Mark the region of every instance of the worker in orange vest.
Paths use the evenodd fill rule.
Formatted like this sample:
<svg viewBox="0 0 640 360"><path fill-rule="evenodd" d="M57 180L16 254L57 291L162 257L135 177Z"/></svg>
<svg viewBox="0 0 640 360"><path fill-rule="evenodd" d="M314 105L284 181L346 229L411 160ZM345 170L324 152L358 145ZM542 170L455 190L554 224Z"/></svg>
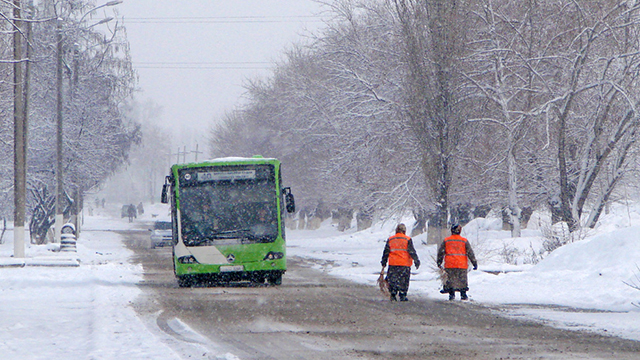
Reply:
<svg viewBox="0 0 640 360"><path fill-rule="evenodd" d="M397 301L396 295L399 295L400 301L407 301L407 295L409 284L411 267L414 262L417 270L420 265L420 261L413 245L412 239L406 235L406 226L401 223L396 228L396 234L388 238L384 250L381 262L383 268L386 267L388 260L389 266L386 278L389 284L390 298L391 301Z"/></svg>
<svg viewBox="0 0 640 360"><path fill-rule="evenodd" d="M473 269L477 270L478 265L473 251L467 239L461 236L462 227L458 224L451 225L451 236L445 238L443 242L439 245L437 253L437 266L441 268L444 259L444 268L447 276L442 293L449 293L449 300L455 300L455 292L459 291L461 300L467 300L468 282L467 274L468 270L468 260L473 264Z"/></svg>

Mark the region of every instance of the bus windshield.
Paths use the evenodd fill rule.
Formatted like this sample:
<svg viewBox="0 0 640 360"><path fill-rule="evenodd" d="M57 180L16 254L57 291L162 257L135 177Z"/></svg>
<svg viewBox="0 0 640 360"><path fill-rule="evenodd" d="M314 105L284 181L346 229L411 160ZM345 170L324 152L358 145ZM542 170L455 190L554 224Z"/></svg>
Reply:
<svg viewBox="0 0 640 360"><path fill-rule="evenodd" d="M182 185L179 192L182 232L183 241L186 246L203 246L225 244L237 244L274 242L278 234L275 178L272 171L254 171L250 177L246 175L247 171L213 171L209 168L209 172L196 173L186 177L193 180Z"/></svg>

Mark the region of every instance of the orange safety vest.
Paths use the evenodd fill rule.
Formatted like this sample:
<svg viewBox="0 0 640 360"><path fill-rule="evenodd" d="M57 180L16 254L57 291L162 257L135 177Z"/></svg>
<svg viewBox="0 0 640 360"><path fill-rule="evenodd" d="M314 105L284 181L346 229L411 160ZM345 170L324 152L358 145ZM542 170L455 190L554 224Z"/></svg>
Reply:
<svg viewBox="0 0 640 360"><path fill-rule="evenodd" d="M408 251L408 242L410 239L410 237L402 233L398 233L388 239L388 242L390 250L389 257L388 261L390 266L412 266L413 260L410 255Z"/></svg>
<svg viewBox="0 0 640 360"><path fill-rule="evenodd" d="M445 238L444 242L445 246L445 257L444 261L445 265L445 268L453 268L468 269L468 261L466 253L467 251L467 239L458 235L452 235L449 237Z"/></svg>

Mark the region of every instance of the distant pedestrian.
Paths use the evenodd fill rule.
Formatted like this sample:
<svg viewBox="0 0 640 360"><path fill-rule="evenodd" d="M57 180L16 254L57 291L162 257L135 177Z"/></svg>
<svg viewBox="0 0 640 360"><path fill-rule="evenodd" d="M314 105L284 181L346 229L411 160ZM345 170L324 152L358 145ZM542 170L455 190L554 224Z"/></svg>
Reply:
<svg viewBox="0 0 640 360"><path fill-rule="evenodd" d="M437 266L441 269L444 260L444 269L446 273L446 279L442 293L449 293L449 300L454 300L456 291L460 292L460 296L461 300L467 300L468 282L467 274L469 260L473 265L473 269L477 270L478 265L473 251L467 239L461 236L462 227L458 224L451 225L451 236L445 238L443 242L439 245L437 253Z"/></svg>
<svg viewBox="0 0 640 360"><path fill-rule="evenodd" d="M138 214L142 215L143 213L144 215L144 209L143 204L141 201L137 206L137 210Z"/></svg>
<svg viewBox="0 0 640 360"><path fill-rule="evenodd" d="M399 296L400 301L407 301L407 294L409 286L411 266L414 262L417 270L420 265L420 261L413 245L412 239L406 235L406 226L401 223L396 228L396 234L387 239L381 262L383 269L389 262L389 266L386 280L389 282L390 301L397 301L396 295Z"/></svg>
<svg viewBox="0 0 640 360"><path fill-rule="evenodd" d="M133 222L133 219L137 217L137 213L136 206L132 204L130 204L128 208L127 213L129 220L129 222Z"/></svg>

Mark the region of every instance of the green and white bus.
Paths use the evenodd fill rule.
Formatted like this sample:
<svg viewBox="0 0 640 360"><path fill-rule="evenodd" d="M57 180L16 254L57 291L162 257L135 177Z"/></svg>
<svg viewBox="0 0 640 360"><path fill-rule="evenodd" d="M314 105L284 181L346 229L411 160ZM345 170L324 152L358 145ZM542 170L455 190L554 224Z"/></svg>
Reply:
<svg viewBox="0 0 640 360"><path fill-rule="evenodd" d="M167 176L163 187L162 202L171 204L174 272L181 287L201 282L223 282L247 280L259 283L281 284L282 276L286 270L286 252L284 218L285 212L295 212L294 198L289 188L282 188L281 163L277 159L255 156L251 158L232 157L215 159L198 163L178 164L171 166L171 175Z"/></svg>

